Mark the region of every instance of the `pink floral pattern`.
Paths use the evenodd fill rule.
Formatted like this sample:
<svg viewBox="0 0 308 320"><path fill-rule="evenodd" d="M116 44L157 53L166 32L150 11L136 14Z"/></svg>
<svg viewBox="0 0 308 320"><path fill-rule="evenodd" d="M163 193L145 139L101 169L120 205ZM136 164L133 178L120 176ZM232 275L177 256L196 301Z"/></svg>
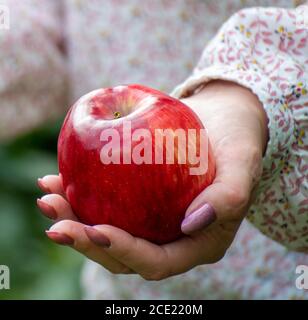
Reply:
<svg viewBox="0 0 308 320"><path fill-rule="evenodd" d="M24 1L12 0L0 0L0 4L8 6L10 10L10 30L0 30L0 136L0 140L11 138L40 125L48 120L53 119L67 109L68 103L67 99L68 87L66 62L61 47L63 41L59 2L46 0L28 0Z"/></svg>
<svg viewBox="0 0 308 320"><path fill-rule="evenodd" d="M212 41L206 48L200 61L192 76L176 89L174 95L181 96L189 94L199 86L214 78L220 78L236 82L249 88L257 95L263 104L269 119L269 128L270 138L264 160L264 172L258 191L258 197L248 214L248 219L262 231L267 236L293 250L308 252L308 137L306 133L308 125L308 74L307 70L308 60L308 28L298 24L297 19L299 7L295 10L267 8L255 8L241 10L226 22Z"/></svg>

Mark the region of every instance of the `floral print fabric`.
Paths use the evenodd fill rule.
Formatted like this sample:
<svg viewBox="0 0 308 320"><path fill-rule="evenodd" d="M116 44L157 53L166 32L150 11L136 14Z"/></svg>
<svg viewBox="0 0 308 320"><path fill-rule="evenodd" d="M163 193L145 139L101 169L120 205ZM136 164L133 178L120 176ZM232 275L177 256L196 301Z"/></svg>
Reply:
<svg viewBox="0 0 308 320"><path fill-rule="evenodd" d="M68 105L85 93L98 87L137 82L169 92L179 83L184 82L172 93L178 97L192 93L197 87L215 78L224 79L237 82L251 89L261 99L269 119L270 139L264 161L264 171L257 198L247 217L265 236L247 221L243 223L231 248L219 263L208 266L200 266L184 274L157 283L147 282L136 276L113 276L93 262L88 261L82 277L86 298L204 298L293 299L308 298L308 292L295 287L296 265L308 264L307 254L293 252L287 249L307 250L308 229L307 214L307 118L307 70L308 60L307 27L305 28L298 9L282 9L298 5L301 1L278 0L268 1L237 0L225 1L190 0L158 0L154 1L120 0L89 1L75 0L60 1L42 0L0 0L0 4L8 4L11 14L11 27L9 31L0 30L0 139L13 137L65 112ZM205 46L201 59L192 75L188 77ZM243 7L259 7L239 11Z"/></svg>
<svg viewBox="0 0 308 320"><path fill-rule="evenodd" d="M187 95L201 84L214 78L220 78L236 82L249 88L258 96L266 111L269 121L269 132L270 138L264 158L264 171L258 191L258 196L248 215L248 219L264 233L273 239L291 249L308 252L308 138L307 134L308 120L308 27L298 23L298 16L301 8L293 9L254 8L243 10L234 15L226 22L206 49L193 75L182 85L175 90L175 96Z"/></svg>

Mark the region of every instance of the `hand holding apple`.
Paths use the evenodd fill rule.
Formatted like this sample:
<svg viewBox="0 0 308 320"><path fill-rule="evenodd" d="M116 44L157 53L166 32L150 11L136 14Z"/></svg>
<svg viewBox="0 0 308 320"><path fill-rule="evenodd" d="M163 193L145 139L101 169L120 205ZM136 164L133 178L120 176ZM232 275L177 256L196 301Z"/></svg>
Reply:
<svg viewBox="0 0 308 320"><path fill-rule="evenodd" d="M57 243L69 245L114 273L137 273L149 280L160 280L172 275L182 273L200 264L212 263L222 258L233 239L250 203L254 189L260 177L262 169L262 155L266 147L267 138L266 117L262 107L257 99L250 91L235 84L219 81L213 81L204 87L199 93L187 98L182 101L194 110L202 121L206 124L212 144L214 156L216 161L216 176L214 182L193 200L186 212L186 217L182 224L182 231L189 235L173 242L160 246L139 238L134 237L122 230L109 225L97 225L93 227L86 226L78 221L65 197L60 176L47 176L39 180L39 184L43 191L49 193L38 202L42 212L57 221L48 232L50 238ZM206 227L209 211L213 211L213 207L217 218L211 225Z"/></svg>

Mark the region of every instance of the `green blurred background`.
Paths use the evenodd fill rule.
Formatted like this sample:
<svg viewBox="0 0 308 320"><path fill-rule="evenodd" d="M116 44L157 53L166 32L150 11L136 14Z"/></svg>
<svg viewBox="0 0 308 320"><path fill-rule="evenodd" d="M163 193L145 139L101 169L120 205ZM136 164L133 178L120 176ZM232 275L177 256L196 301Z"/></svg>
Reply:
<svg viewBox="0 0 308 320"><path fill-rule="evenodd" d="M44 231L50 226L51 222L40 214L36 206L36 198L43 196L37 186L37 178L49 173L57 173L57 157L56 153L57 139L62 120L57 121L8 143L0 143L0 213L1 217L0 228L0 265L7 265L10 269L10 290L0 290L0 299L77 299L81 297L80 284L80 271L83 261L82 256L70 249L56 245L46 238Z"/></svg>

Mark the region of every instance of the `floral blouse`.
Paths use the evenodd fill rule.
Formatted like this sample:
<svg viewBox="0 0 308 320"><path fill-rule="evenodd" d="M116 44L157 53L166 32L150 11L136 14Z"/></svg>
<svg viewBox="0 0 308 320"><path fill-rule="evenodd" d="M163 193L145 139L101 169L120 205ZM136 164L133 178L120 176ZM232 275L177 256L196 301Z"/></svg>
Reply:
<svg viewBox="0 0 308 320"><path fill-rule="evenodd" d="M137 82L168 92L178 85L173 92L174 97L187 96L212 79L224 79L236 82L251 89L263 104L269 119L269 130L270 138L264 158L264 170L257 197L248 214L248 220L243 223L232 246L221 261L211 266L200 266L184 274L156 283L146 281L137 276L113 276L93 262L88 262L81 277L86 298L209 298L308 298L308 292L295 287L297 265L308 264L308 255L294 250L308 252L308 67L308 5L297 6L303 1L275 0L239 0L221 1L199 0L162 0L150 1L128 0L65 0L61 1L43 0L0 0L0 4L8 6L10 10L10 30L0 29L0 140L11 138L64 113L72 102L85 93L98 87ZM194 67L201 54L200 62Z"/></svg>
<svg viewBox="0 0 308 320"><path fill-rule="evenodd" d="M210 80L219 78L236 82L251 89L258 97L265 109L269 120L269 140L263 163L263 174L258 191L258 196L248 215L248 219L265 234L290 249L308 252L308 137L307 133L308 125L308 6L303 6L294 10L271 8L255 8L242 10L232 16L221 28L204 51L201 59L192 76L174 91L174 95L178 97L190 94L201 85ZM306 26L301 19L303 14L307 15Z"/></svg>

